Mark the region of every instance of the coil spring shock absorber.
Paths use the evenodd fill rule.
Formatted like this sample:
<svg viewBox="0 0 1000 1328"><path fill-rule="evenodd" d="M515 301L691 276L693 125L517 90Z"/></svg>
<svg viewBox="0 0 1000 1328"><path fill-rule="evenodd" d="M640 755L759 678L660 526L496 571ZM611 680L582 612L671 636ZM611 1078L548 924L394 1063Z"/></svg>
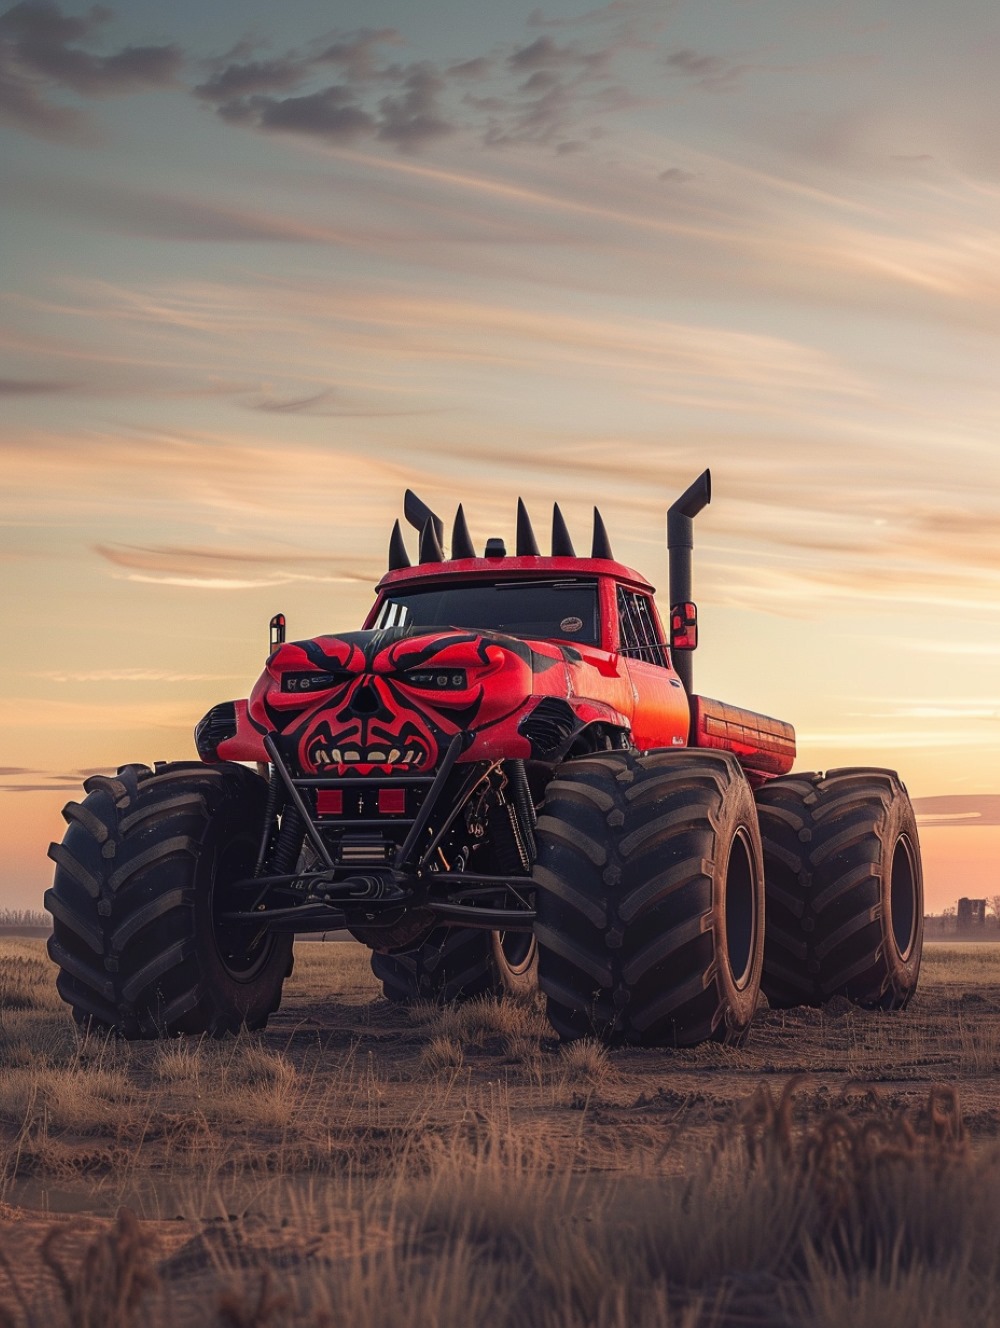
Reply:
<svg viewBox="0 0 1000 1328"><path fill-rule="evenodd" d="M261 876L268 853L273 843L276 818L282 804L284 791L283 784L276 772L272 767L268 787L261 841L253 875L257 877Z"/></svg>
<svg viewBox="0 0 1000 1328"><path fill-rule="evenodd" d="M295 806L286 806L282 814L280 827L268 865L269 873L275 875L289 875L295 870L302 847L305 833L305 826Z"/></svg>
<svg viewBox="0 0 1000 1328"><path fill-rule="evenodd" d="M524 870L529 873L537 853L534 835L536 815L530 792L524 761L518 758L504 763L512 799L508 804L508 812Z"/></svg>

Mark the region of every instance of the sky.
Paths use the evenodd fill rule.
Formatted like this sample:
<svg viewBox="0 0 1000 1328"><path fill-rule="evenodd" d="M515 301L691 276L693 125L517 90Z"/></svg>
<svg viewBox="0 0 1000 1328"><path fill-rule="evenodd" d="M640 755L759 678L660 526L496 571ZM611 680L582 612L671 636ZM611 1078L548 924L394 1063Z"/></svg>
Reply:
<svg viewBox="0 0 1000 1328"><path fill-rule="evenodd" d="M37 907L52 872L44 850L64 830L58 811L88 772L134 761L193 758L192 725L217 701L247 694L265 659L269 616L284 611L292 639L359 626L385 562L389 531L408 485L447 517L462 500L475 539L511 534L519 494L542 529L558 500L581 547L599 502L617 556L666 590L665 507L708 465L714 500L696 522L695 587L702 620L695 689L793 722L802 770L864 764L898 768L921 812L929 908L1000 891L1000 147L995 90L1000 14L984 0L844 0L611 0L610 4L375 0L130 1L111 6L28 0L0 10L0 461L0 605L7 646L0 661L0 808L4 853L0 907Z"/></svg>

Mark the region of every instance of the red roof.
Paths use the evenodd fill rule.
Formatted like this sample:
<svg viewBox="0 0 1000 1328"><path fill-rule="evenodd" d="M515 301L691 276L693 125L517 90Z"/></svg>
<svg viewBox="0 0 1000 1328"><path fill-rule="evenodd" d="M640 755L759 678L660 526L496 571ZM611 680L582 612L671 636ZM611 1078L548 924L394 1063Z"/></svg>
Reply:
<svg viewBox="0 0 1000 1328"><path fill-rule="evenodd" d="M492 581L522 577L555 576L570 578L588 578L605 577L649 591L655 589L644 577L631 568L612 560L579 557L523 556L487 557L448 559L440 562L424 563L387 572L378 583L377 590L405 584L442 580L467 581L480 579Z"/></svg>

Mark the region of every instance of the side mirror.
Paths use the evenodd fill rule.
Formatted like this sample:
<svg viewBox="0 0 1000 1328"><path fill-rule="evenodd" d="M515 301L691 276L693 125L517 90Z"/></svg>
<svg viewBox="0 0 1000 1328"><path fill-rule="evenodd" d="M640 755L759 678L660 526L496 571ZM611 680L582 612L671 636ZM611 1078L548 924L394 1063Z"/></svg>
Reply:
<svg viewBox="0 0 1000 1328"><path fill-rule="evenodd" d="M286 641L286 622L284 614L278 613L271 618L269 626L269 654L272 655Z"/></svg>
<svg viewBox="0 0 1000 1328"><path fill-rule="evenodd" d="M693 651L698 647L697 607L692 601L672 606L671 615L670 646L672 650Z"/></svg>

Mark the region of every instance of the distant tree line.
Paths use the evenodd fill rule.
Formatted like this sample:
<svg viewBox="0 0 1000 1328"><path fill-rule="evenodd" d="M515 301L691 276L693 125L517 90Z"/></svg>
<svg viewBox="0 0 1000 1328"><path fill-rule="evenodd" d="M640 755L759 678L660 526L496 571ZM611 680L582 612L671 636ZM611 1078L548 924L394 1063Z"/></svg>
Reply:
<svg viewBox="0 0 1000 1328"><path fill-rule="evenodd" d="M46 911L31 909L19 909L1 908L0 913L0 928L49 928L51 924L51 917Z"/></svg>

